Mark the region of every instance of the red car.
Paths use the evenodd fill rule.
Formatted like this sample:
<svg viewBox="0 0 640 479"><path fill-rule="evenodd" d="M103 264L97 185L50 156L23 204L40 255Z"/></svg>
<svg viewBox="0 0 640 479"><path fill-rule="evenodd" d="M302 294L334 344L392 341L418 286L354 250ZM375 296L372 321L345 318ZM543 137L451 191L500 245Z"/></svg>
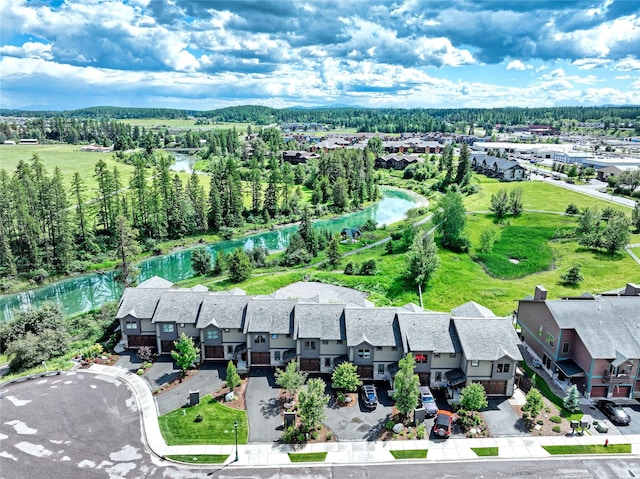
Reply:
<svg viewBox="0 0 640 479"><path fill-rule="evenodd" d="M443 438L447 438L451 435L453 418L453 413L445 410L438 410L434 423L433 429L433 433L437 436Z"/></svg>

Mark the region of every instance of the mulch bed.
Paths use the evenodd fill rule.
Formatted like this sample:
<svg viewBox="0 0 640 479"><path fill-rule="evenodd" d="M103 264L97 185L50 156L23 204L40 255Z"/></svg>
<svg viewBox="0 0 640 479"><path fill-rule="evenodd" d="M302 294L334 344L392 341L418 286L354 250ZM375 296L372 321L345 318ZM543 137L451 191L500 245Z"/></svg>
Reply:
<svg viewBox="0 0 640 479"><path fill-rule="evenodd" d="M571 432L570 422L563 418L562 422L558 424L554 423L548 419L552 416L560 416L560 412L556 406L544 396L543 397L545 407L542 412L537 415L536 420L542 420L543 422L540 429L531 431L531 435L548 436L568 435ZM522 418L522 411L521 406L513 406L519 417ZM561 432L557 433L552 430L554 426L561 426Z"/></svg>
<svg viewBox="0 0 640 479"><path fill-rule="evenodd" d="M246 410L245 392L248 383L248 379L244 378L246 379L242 379L241 385L237 387L234 391L234 400L225 403L225 397L230 391L229 387L224 386L217 389L212 393L212 397L218 401L229 407L239 410Z"/></svg>
<svg viewBox="0 0 640 479"><path fill-rule="evenodd" d="M156 395L170 391L182 383L188 380L192 376L194 376L198 371L194 369L190 369L185 372L185 377L178 376L178 378L169 383L164 384L152 392Z"/></svg>

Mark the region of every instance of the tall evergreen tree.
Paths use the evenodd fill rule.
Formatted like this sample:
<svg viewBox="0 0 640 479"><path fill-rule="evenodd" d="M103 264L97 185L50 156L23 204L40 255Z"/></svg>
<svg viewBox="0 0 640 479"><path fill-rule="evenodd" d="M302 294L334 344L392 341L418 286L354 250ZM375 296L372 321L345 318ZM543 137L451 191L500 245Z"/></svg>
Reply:
<svg viewBox="0 0 640 479"><path fill-rule="evenodd" d="M68 271L71 260L71 234L69 226L66 193L62 181L62 173L57 166L49 185L49 195L50 201L49 206L48 225L52 254L52 266L59 272L64 272Z"/></svg>
<svg viewBox="0 0 640 479"><path fill-rule="evenodd" d="M192 234L196 232L204 232L208 229L207 214L207 206L204 191L199 182L198 174L194 171L191 175L187 184L186 192L190 202L193 213L193 219L192 223L193 227L191 231Z"/></svg>
<svg viewBox="0 0 640 479"><path fill-rule="evenodd" d="M214 177L212 175L210 182L210 186L208 208L208 223L211 230L215 232L219 231L222 226L222 212L220 200L220 194L218 185Z"/></svg>
<svg viewBox="0 0 640 479"><path fill-rule="evenodd" d="M131 227L123 216L119 216L116 220L116 235L118 263L115 268L116 270L115 279L125 287L129 287L135 285L139 271L134 265L134 258L140 249L136 239L137 231Z"/></svg>
<svg viewBox="0 0 640 479"><path fill-rule="evenodd" d="M470 163L470 156L468 144L464 142L461 149L457 168L456 175L454 182L460 186L464 186L468 184L471 178Z"/></svg>

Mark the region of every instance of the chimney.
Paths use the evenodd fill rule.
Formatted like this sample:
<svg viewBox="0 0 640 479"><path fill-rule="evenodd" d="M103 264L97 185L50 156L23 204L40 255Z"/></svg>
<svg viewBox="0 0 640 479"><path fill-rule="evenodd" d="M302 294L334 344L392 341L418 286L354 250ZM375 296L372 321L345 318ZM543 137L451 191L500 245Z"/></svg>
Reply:
<svg viewBox="0 0 640 479"><path fill-rule="evenodd" d="M640 295L640 285L632 283L627 283L624 293L624 296L636 296Z"/></svg>
<svg viewBox="0 0 640 479"><path fill-rule="evenodd" d="M532 299L542 301L546 300L547 295L547 291L543 286L539 285L535 287L534 298Z"/></svg>

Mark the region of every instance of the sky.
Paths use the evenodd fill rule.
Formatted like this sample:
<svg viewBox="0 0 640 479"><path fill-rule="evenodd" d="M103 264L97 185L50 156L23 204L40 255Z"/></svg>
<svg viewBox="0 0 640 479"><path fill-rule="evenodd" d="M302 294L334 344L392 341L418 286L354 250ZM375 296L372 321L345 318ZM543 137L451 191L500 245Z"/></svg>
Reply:
<svg viewBox="0 0 640 479"><path fill-rule="evenodd" d="M1 0L0 5L0 108L52 109L63 110L94 106L154 107L205 110L237 105L256 104L274 107L350 106L415 108L588 106L640 104L640 0L419 0L397 1L363 0Z"/></svg>

